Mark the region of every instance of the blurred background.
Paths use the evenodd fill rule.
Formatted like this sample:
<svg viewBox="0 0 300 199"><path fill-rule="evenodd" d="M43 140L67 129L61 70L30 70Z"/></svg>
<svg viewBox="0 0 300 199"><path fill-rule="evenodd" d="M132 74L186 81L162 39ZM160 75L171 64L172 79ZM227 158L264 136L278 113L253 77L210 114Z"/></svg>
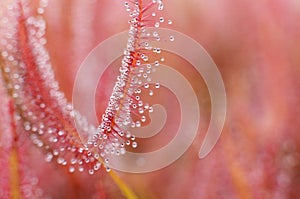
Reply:
<svg viewBox="0 0 300 199"><path fill-rule="evenodd" d="M300 198L298 191L300 184L300 137L299 133L300 125L300 110L299 105L300 91L300 0L263 0L259 1L247 0L165 0L165 9L162 15L173 20L173 24L170 28L185 33L201 44L212 57L219 69L224 81L228 103L226 121L223 132L215 148L205 159L198 159L197 154L209 123L210 113L209 95L201 78L190 80L202 85L198 92L201 111L201 122L199 130L199 135L187 152L173 164L161 170L145 174L134 174L118 173L139 198L151 199L160 198L166 199L183 198L190 199L194 198L209 199L229 198L256 199L295 199ZM115 34L128 29L128 17L121 0L51 0L45 12L45 16L48 26L47 33L48 47L56 75L62 90L70 101L72 100L72 90L76 73L80 65L88 54L97 44ZM76 182L74 187L69 179L68 191L80 190L83 183ZM183 62L177 68L182 71L189 70ZM56 194L56 198L66 198L68 192L64 195ZM86 184L90 185L89 178L81 178L87 180ZM103 179L94 179L90 182L97 182ZM109 185L105 185L103 189L107 189ZM122 196L112 196L117 199ZM54 190L48 189L49 194ZM111 188L113 192L117 188Z"/></svg>

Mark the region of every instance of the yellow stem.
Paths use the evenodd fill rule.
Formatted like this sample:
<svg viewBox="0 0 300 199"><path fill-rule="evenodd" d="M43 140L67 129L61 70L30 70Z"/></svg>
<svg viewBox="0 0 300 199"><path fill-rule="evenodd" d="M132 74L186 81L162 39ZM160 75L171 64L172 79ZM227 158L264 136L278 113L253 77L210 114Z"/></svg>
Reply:
<svg viewBox="0 0 300 199"><path fill-rule="evenodd" d="M12 139L13 137L10 155L9 159L10 177L10 190L11 198L13 199L17 199L21 198L21 196L19 187L19 167L18 162L19 164L18 154L18 150L16 140L17 142L18 136L16 130L16 126L14 118L15 108L14 110L14 105L12 100L10 100L8 106L9 104L9 109L11 120L10 125L11 123L11 127Z"/></svg>
<svg viewBox="0 0 300 199"><path fill-rule="evenodd" d="M239 198L247 199L251 199L254 198L251 192L251 189L249 184L247 181L246 172L243 168L242 170L242 166L237 163L234 157L236 157L235 154L234 148L230 146L234 146L234 145L230 139L229 140L228 138L226 143L228 147L227 148L228 159L229 171L231 175L232 180L235 187L236 187L237 193L239 196Z"/></svg>
<svg viewBox="0 0 300 199"><path fill-rule="evenodd" d="M124 195L127 199L138 199L138 198L135 194L119 177L115 172L111 171L110 170L109 174L113 180L120 189Z"/></svg>
<svg viewBox="0 0 300 199"><path fill-rule="evenodd" d="M13 147L11 152L9 160L10 172L10 193L11 199L20 199L21 197L20 198L19 181L19 177L18 162L18 158L17 149L14 147Z"/></svg>
<svg viewBox="0 0 300 199"><path fill-rule="evenodd" d="M108 172L108 173L112 179L119 188L124 195L127 199L138 199L138 198L132 190L127 186L125 182L123 182L121 178L113 171L112 170ZM100 158L96 159L103 165L105 165L102 159Z"/></svg>

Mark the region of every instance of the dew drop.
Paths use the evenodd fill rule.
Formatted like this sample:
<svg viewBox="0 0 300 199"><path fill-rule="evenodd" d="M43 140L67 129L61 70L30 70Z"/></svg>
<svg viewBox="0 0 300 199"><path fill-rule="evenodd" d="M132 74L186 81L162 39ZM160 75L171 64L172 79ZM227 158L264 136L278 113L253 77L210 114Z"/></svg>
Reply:
<svg viewBox="0 0 300 199"><path fill-rule="evenodd" d="M53 150L53 154L54 156L58 156L59 152L58 150Z"/></svg>
<svg viewBox="0 0 300 199"><path fill-rule="evenodd" d="M59 164L63 164L64 160L62 157L58 157L60 158L57 158L57 163Z"/></svg>
<svg viewBox="0 0 300 199"><path fill-rule="evenodd" d="M141 62L140 60L137 60L136 63L137 66L140 66Z"/></svg>
<svg viewBox="0 0 300 199"><path fill-rule="evenodd" d="M44 133L45 132L41 129L39 129L38 133L39 135L43 135Z"/></svg>
<svg viewBox="0 0 300 199"><path fill-rule="evenodd" d="M4 51L1 53L4 58L8 56L8 53L5 51Z"/></svg>
<svg viewBox="0 0 300 199"><path fill-rule="evenodd" d="M59 136L63 136L64 135L64 131L60 130L58 133Z"/></svg>
<svg viewBox="0 0 300 199"><path fill-rule="evenodd" d="M71 166L69 168L69 172L72 173L75 171L75 167Z"/></svg>
<svg viewBox="0 0 300 199"><path fill-rule="evenodd" d="M126 152L127 151L123 148L120 149L120 154L124 155Z"/></svg>
<svg viewBox="0 0 300 199"><path fill-rule="evenodd" d="M51 153L47 153L46 156L45 161L47 162L51 162L52 158L53 158L53 154Z"/></svg>
<svg viewBox="0 0 300 199"><path fill-rule="evenodd" d="M71 164L76 164L77 163L77 159L76 158L72 158L74 159L71 159Z"/></svg>
<svg viewBox="0 0 300 199"><path fill-rule="evenodd" d="M137 148L137 142L132 142L132 146L133 148Z"/></svg>
<svg viewBox="0 0 300 199"><path fill-rule="evenodd" d="M8 60L10 61L14 61L14 57L10 55L9 57L8 55Z"/></svg>
<svg viewBox="0 0 300 199"><path fill-rule="evenodd" d="M43 14L44 13L44 9L42 8L38 8L37 10L38 14Z"/></svg>
<svg viewBox="0 0 300 199"><path fill-rule="evenodd" d="M85 169L81 166L78 168L79 172L83 172L84 170Z"/></svg>
<svg viewBox="0 0 300 199"><path fill-rule="evenodd" d="M133 121L131 124L132 129L133 128L135 127L135 123Z"/></svg>
<svg viewBox="0 0 300 199"><path fill-rule="evenodd" d="M143 106L143 102L141 101L139 101L138 104L139 107Z"/></svg>
<svg viewBox="0 0 300 199"><path fill-rule="evenodd" d="M147 62L149 58L147 57L149 56L145 56L141 59L143 59L143 61Z"/></svg>
<svg viewBox="0 0 300 199"><path fill-rule="evenodd" d="M101 165L100 161L99 163L98 161L94 166L94 170L96 171L100 169Z"/></svg>
<svg viewBox="0 0 300 199"><path fill-rule="evenodd" d="M93 175L94 173L94 171L95 170L91 169L88 171L90 175Z"/></svg>
<svg viewBox="0 0 300 199"><path fill-rule="evenodd" d="M46 106L44 103L41 103L40 106L40 108L44 109Z"/></svg>
<svg viewBox="0 0 300 199"><path fill-rule="evenodd" d="M148 113L152 113L153 111L153 107L149 107L148 111L150 112Z"/></svg>
<svg viewBox="0 0 300 199"><path fill-rule="evenodd" d="M145 113L144 112L143 108L139 108L139 113L141 114Z"/></svg>
<svg viewBox="0 0 300 199"><path fill-rule="evenodd" d="M79 160L78 163L80 165L82 165L83 164L83 160Z"/></svg>
<svg viewBox="0 0 300 199"><path fill-rule="evenodd" d="M149 104L147 103L145 103L144 106L145 109L148 109L149 108Z"/></svg>
<svg viewBox="0 0 300 199"><path fill-rule="evenodd" d="M146 117L144 116L141 117L141 122L145 122L146 121Z"/></svg>
<svg viewBox="0 0 300 199"><path fill-rule="evenodd" d="M109 172L111 171L111 168L107 166L106 167L106 171Z"/></svg>
<svg viewBox="0 0 300 199"><path fill-rule="evenodd" d="M175 40L174 36L170 36L169 40L170 38L170 41L174 41Z"/></svg>
<svg viewBox="0 0 300 199"><path fill-rule="evenodd" d="M149 92L150 97L151 96L155 95L154 94L154 93L151 89Z"/></svg>
<svg viewBox="0 0 300 199"><path fill-rule="evenodd" d="M164 6L161 2L158 6L158 10L163 10L164 8Z"/></svg>
<svg viewBox="0 0 300 199"><path fill-rule="evenodd" d="M147 88L145 89L149 88L149 84L147 83L145 83L144 86L144 88Z"/></svg>
<svg viewBox="0 0 300 199"><path fill-rule="evenodd" d="M136 137L133 135L131 135L131 139L132 141L135 140Z"/></svg>
<svg viewBox="0 0 300 199"><path fill-rule="evenodd" d="M140 94L142 92L141 89L137 89L136 92L138 94Z"/></svg>

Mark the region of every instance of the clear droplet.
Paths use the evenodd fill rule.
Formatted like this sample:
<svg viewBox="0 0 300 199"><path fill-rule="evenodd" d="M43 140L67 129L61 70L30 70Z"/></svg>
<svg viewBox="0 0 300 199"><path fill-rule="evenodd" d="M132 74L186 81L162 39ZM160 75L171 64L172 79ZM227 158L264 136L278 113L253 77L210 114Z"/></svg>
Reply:
<svg viewBox="0 0 300 199"><path fill-rule="evenodd" d="M71 166L69 168L69 172L72 173L75 171L75 167Z"/></svg>
<svg viewBox="0 0 300 199"><path fill-rule="evenodd" d="M131 124L132 129L133 128L135 127L135 123L133 121Z"/></svg>
<svg viewBox="0 0 300 199"><path fill-rule="evenodd" d="M107 166L106 167L106 171L109 172L111 171L111 168Z"/></svg>
<svg viewBox="0 0 300 199"><path fill-rule="evenodd" d="M63 136L64 135L64 131L60 130L58 133L59 136Z"/></svg>
<svg viewBox="0 0 300 199"><path fill-rule="evenodd" d="M84 170L85 169L81 166L78 168L79 172L83 172Z"/></svg>
<svg viewBox="0 0 300 199"><path fill-rule="evenodd" d="M47 153L46 156L45 161L47 162L51 162L52 158L53 158L53 154L51 153Z"/></svg>
<svg viewBox="0 0 300 199"><path fill-rule="evenodd" d="M143 108L139 108L139 112L140 114L144 113L144 109Z"/></svg>
<svg viewBox="0 0 300 199"><path fill-rule="evenodd" d="M133 148L137 148L137 142L132 142L132 146Z"/></svg>
<svg viewBox="0 0 300 199"><path fill-rule="evenodd" d="M170 41L174 41L175 40L174 36L170 36Z"/></svg>
<svg viewBox="0 0 300 199"><path fill-rule="evenodd" d="M141 124L138 120L136 123L136 127L141 127Z"/></svg>
<svg viewBox="0 0 300 199"><path fill-rule="evenodd" d="M154 93L151 89L149 92L150 97L151 96L155 95L154 94Z"/></svg>
<svg viewBox="0 0 300 199"><path fill-rule="evenodd" d="M38 8L37 10L38 14L43 14L44 13L44 9L42 8Z"/></svg>
<svg viewBox="0 0 300 199"><path fill-rule="evenodd" d="M92 169L90 169L89 172L90 175L93 175L94 174L94 170Z"/></svg>
<svg viewBox="0 0 300 199"><path fill-rule="evenodd" d="M153 107L149 107L148 111L150 112L148 113L152 113L153 111Z"/></svg>
<svg viewBox="0 0 300 199"><path fill-rule="evenodd" d="M158 6L158 10L163 10L164 8L163 2L162 4L161 2Z"/></svg>

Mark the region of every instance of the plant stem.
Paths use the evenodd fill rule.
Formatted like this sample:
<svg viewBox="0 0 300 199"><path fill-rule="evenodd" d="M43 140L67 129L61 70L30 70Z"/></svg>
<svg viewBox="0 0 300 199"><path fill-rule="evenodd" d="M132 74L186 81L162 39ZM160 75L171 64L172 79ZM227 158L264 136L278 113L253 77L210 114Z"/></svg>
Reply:
<svg viewBox="0 0 300 199"><path fill-rule="evenodd" d="M9 159L10 177L10 195L12 199L17 199L21 198L20 192L19 175L19 165L17 143L16 144L17 139L16 126L14 120L14 106L12 100L10 100L9 102L11 121L11 128L13 136L12 145Z"/></svg>
<svg viewBox="0 0 300 199"><path fill-rule="evenodd" d="M135 194L125 183L125 181L124 183L115 172L111 171L110 170L109 174L113 180L120 189L124 195L127 199L138 199L138 198Z"/></svg>

